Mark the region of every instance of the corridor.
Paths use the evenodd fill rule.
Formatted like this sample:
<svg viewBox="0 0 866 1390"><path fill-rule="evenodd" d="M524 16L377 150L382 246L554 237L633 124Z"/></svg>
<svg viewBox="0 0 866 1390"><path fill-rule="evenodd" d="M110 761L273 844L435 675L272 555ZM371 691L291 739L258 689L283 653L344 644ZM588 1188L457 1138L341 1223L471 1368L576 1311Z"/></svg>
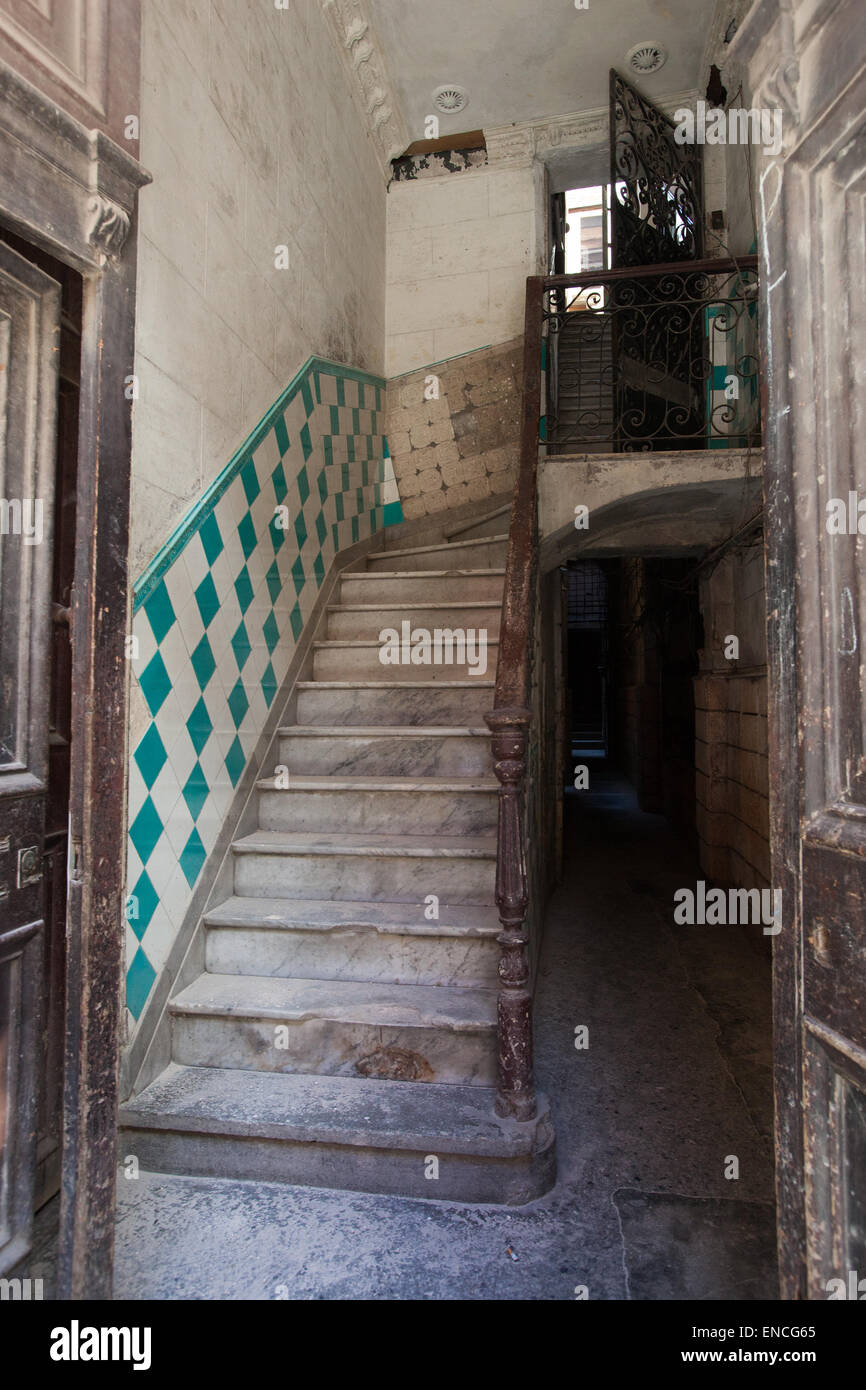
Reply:
<svg viewBox="0 0 866 1390"><path fill-rule="evenodd" d="M559 1190L572 1193L592 1231L593 1268L587 1272L591 1295L618 1298L774 1298L770 966L739 929L673 926L673 893L702 877L690 853L661 817L639 812L631 786L618 774L596 764L589 791L572 793L567 800L565 875L550 907L536 1001L539 1084L553 1096L559 1155ZM578 1052L571 1040L578 1025L588 1027L588 1049ZM727 1156L739 1158L739 1179L724 1177Z"/></svg>
<svg viewBox="0 0 866 1390"><path fill-rule="evenodd" d="M596 764L592 790L567 797L565 879L551 902L536 998L537 1083L551 1097L558 1142L559 1181L544 1199L515 1210L256 1183L143 1174L133 1182L119 1176L117 1298L364 1300L770 1299L776 1297L771 1159L769 965L738 930L672 927L673 892L700 877L696 865L661 817L639 813L629 783ZM575 1049L575 1027L589 1027L589 1048ZM729 1156L739 1159L739 1179L724 1177Z"/></svg>

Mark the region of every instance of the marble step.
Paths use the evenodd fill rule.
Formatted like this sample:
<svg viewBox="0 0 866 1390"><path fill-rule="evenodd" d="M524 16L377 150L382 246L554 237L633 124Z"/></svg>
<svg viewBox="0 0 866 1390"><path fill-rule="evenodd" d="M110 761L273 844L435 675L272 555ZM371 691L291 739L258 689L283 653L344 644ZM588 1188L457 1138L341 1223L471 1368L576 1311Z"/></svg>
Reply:
<svg viewBox="0 0 866 1390"><path fill-rule="evenodd" d="M171 1001L172 1060L183 1065L228 1067L255 1071L356 1076L449 1084L494 1085L496 1077L497 991L486 989L204 973Z"/></svg>
<svg viewBox="0 0 866 1390"><path fill-rule="evenodd" d="M484 630L489 640L498 640L501 620L501 600L495 599L479 603L452 601L440 604L428 603L397 603L392 607L377 604L333 605L328 608L328 641L379 640L382 630L389 628L401 634L403 622L410 622L412 631L420 628L432 632L436 629Z"/></svg>
<svg viewBox="0 0 866 1390"><path fill-rule="evenodd" d="M497 826L498 786L495 778L459 778L307 776L289 773L288 788L277 784L277 778L263 779L258 783L259 827L267 830L329 831L336 827L346 830L385 833L394 828L409 834L493 834Z"/></svg>
<svg viewBox="0 0 866 1390"><path fill-rule="evenodd" d="M464 638L463 661L455 659L462 654L455 642L450 653L454 659L446 662L447 648L443 648L441 665L433 663L435 654L431 647L431 662L416 666L411 661L394 663L382 661L383 645L378 640L358 641L319 641L313 643L313 678L326 681L358 679L373 680L400 673L407 677L412 674L422 675L429 681L495 678L499 647L499 641L487 638L482 641L480 634L476 632L468 639Z"/></svg>
<svg viewBox="0 0 866 1390"><path fill-rule="evenodd" d="M206 914L205 962L208 972L394 983L496 988L501 950L497 939L501 929L495 907L440 904L438 921L426 921L423 906L383 903L241 898L233 897Z"/></svg>
<svg viewBox="0 0 866 1390"><path fill-rule="evenodd" d="M264 898L278 897L403 902L423 905L429 894L455 904L472 903L489 906L493 903L496 851L496 836L426 836L304 832L283 832L259 830L233 843L234 891L237 896Z"/></svg>
<svg viewBox="0 0 866 1390"><path fill-rule="evenodd" d="M320 682L297 682L297 719L303 725L376 726L414 726L434 724L483 727L485 714L493 709L495 682L486 678L449 682L378 681Z"/></svg>
<svg viewBox="0 0 866 1390"><path fill-rule="evenodd" d="M504 534L479 539L450 542L405 549L397 549L369 553L366 557L367 570L401 571L475 569L504 566L506 558L508 537Z"/></svg>
<svg viewBox="0 0 866 1390"><path fill-rule="evenodd" d="M126 1102L119 1111L125 1152L135 1152L145 1171L219 1178L244 1179L452 1201L522 1205L545 1193L555 1182L555 1148L547 1101L539 1096L539 1120L523 1124L495 1116L493 1091L484 1087L312 1075L240 1071L223 1068L189 1068L172 1064L139 1095ZM438 1178L431 1180L428 1157L438 1158Z"/></svg>
<svg viewBox="0 0 866 1390"><path fill-rule="evenodd" d="M319 776L338 774L343 776L474 777L491 777L493 768L490 732L484 726L459 728L381 725L364 727L316 726L290 726L279 730L277 751L281 765L288 768L290 781L292 775ZM264 777L276 775L272 768L262 767Z"/></svg>
<svg viewBox="0 0 866 1390"><path fill-rule="evenodd" d="M452 600L480 602L494 600L501 603L504 583L504 567L478 570L430 570L415 572L390 572L383 570L345 573L340 580L340 600L341 604L384 605L394 606L403 603L446 603Z"/></svg>

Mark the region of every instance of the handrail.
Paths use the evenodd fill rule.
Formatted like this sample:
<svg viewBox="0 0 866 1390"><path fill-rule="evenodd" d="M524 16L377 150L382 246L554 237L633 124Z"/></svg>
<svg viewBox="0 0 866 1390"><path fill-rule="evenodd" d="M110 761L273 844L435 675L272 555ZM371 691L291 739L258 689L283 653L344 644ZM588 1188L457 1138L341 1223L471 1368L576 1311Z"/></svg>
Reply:
<svg viewBox="0 0 866 1390"><path fill-rule="evenodd" d="M531 695L531 649L534 621L533 589L537 554L536 500L538 456L538 423L541 411L541 363L545 277L527 278L523 370L523 405L520 455L509 530L494 708L485 718L491 731L495 773L499 782L498 829L495 899L501 923L498 1007L498 1073L497 1114L530 1120L537 1112L533 1080L531 1002L526 930L528 899L523 809L528 739L532 718Z"/></svg>
<svg viewBox="0 0 866 1390"><path fill-rule="evenodd" d="M739 270L755 270L758 266L758 255L751 254L735 257L706 258L699 260L684 260L643 266L623 267L602 271L581 272L577 274L541 276L545 289L580 286L593 287L625 280L656 277L674 273L679 274L704 273L710 274L727 273Z"/></svg>

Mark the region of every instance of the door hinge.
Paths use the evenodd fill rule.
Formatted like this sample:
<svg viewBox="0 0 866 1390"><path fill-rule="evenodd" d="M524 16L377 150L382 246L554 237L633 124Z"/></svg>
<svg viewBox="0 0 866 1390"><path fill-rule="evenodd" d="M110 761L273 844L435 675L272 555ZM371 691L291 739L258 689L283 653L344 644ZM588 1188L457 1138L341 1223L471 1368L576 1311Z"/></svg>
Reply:
<svg viewBox="0 0 866 1390"><path fill-rule="evenodd" d="M79 883L83 881L83 864L82 843L80 837L69 836L68 877L70 883Z"/></svg>

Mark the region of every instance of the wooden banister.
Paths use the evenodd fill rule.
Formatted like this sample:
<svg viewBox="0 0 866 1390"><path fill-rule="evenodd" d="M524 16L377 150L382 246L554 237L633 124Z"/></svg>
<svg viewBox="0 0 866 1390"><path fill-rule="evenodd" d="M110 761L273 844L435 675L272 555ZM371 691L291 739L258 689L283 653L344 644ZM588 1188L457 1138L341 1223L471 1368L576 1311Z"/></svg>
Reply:
<svg viewBox="0 0 866 1390"><path fill-rule="evenodd" d="M531 689L531 663L534 622L533 590L537 555L536 503L538 452L538 424L541 411L541 391L544 276L527 279L524 341L522 426L519 465L511 515L502 610L499 653L493 711L484 718L491 731L495 773L499 783L498 834L495 898L501 924L498 1009L498 1074L497 1113L525 1121L537 1114L533 1078L531 1001L526 926L528 895L525 846L524 803L527 751L532 720Z"/></svg>

